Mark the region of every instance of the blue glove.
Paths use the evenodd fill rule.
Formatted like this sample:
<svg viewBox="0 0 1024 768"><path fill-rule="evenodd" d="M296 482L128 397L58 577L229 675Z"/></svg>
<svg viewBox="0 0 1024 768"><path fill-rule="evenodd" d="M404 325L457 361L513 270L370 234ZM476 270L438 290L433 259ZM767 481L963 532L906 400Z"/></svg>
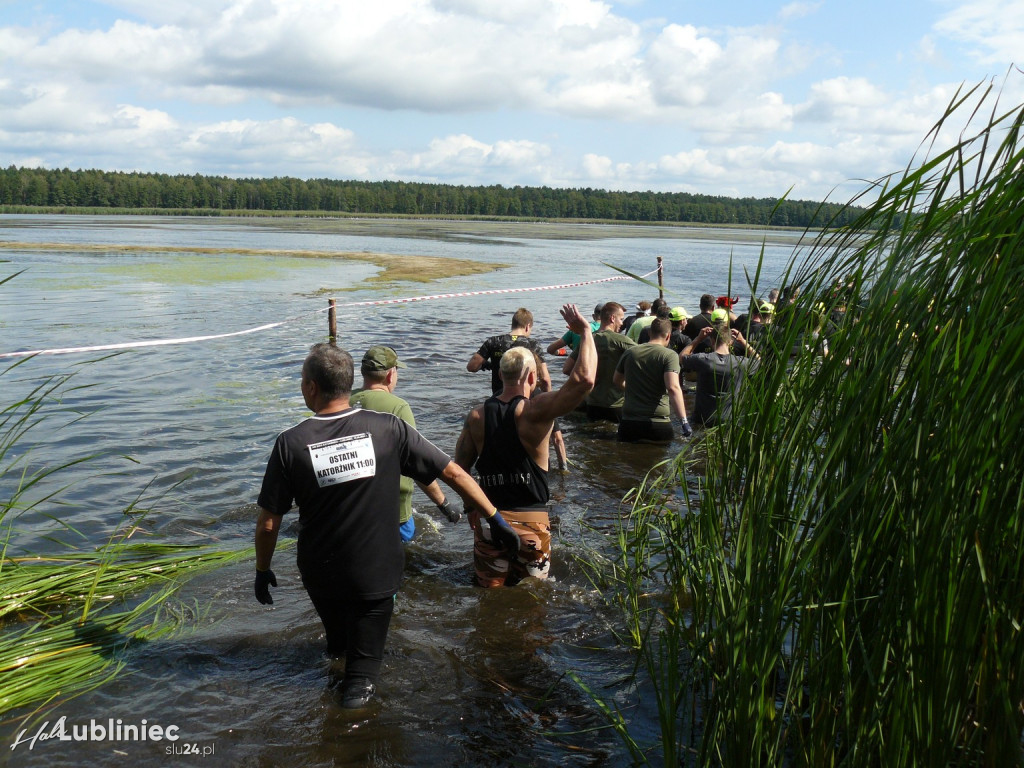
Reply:
<svg viewBox="0 0 1024 768"><path fill-rule="evenodd" d="M689 437L693 434L693 430L687 419L683 419L681 422L681 430L683 437Z"/></svg>
<svg viewBox="0 0 1024 768"><path fill-rule="evenodd" d="M256 570L254 589L256 598L261 604L268 605L273 604L273 599L270 594L269 590L269 586L277 587L276 576L272 570L268 569L264 571Z"/></svg>
<svg viewBox="0 0 1024 768"><path fill-rule="evenodd" d="M444 514L449 521L453 523L458 523L461 518L461 512L452 507L449 501L445 500L440 504L436 505L439 511Z"/></svg>
<svg viewBox="0 0 1024 768"><path fill-rule="evenodd" d="M520 545L519 537L504 519L496 509L494 514L486 519L490 529L491 537L495 545L511 551L513 557L519 551Z"/></svg>

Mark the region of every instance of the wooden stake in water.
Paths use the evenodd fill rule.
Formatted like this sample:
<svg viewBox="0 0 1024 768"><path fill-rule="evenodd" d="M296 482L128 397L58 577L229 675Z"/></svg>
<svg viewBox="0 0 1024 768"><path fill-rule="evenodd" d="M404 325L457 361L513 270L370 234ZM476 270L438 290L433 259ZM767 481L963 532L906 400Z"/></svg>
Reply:
<svg viewBox="0 0 1024 768"><path fill-rule="evenodd" d="M331 342L335 342L337 337L336 303L336 299L332 298L329 301L328 323L329 325L329 339Z"/></svg>
<svg viewBox="0 0 1024 768"><path fill-rule="evenodd" d="M663 257L659 255L657 258L657 279L659 290L659 298L664 298L663 277Z"/></svg>

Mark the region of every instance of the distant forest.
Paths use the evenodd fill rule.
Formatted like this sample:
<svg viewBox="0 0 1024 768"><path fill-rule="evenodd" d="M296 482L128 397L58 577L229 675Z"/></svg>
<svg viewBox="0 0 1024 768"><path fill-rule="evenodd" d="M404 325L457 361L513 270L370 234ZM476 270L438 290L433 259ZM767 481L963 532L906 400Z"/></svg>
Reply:
<svg viewBox="0 0 1024 768"><path fill-rule="evenodd" d="M133 209L215 214L220 211L287 212L535 219L558 219L803 227L843 226L853 219L860 209L811 201L721 197L686 193L642 192L618 192L587 188L473 186L387 181L304 180L286 177L240 179L218 176L112 172L97 170L53 170L10 167L0 170L0 206Z"/></svg>

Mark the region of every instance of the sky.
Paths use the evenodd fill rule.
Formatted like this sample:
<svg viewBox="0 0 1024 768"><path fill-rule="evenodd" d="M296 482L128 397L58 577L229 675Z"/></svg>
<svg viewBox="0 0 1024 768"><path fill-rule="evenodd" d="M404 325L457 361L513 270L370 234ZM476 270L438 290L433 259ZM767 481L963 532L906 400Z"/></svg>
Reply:
<svg viewBox="0 0 1024 768"><path fill-rule="evenodd" d="M0 166L87 169L257 177L395 180L459 184L668 191L730 196L846 201L874 180L907 167L959 88L991 82L1008 108L1024 101L1024 0L718 0L212 0L89 2L0 1Z"/></svg>

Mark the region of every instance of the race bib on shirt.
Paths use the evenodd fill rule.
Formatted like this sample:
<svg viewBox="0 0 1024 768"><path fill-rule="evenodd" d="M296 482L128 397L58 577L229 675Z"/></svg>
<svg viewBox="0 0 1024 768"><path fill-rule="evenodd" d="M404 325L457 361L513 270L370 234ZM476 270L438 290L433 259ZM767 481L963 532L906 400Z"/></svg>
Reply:
<svg viewBox="0 0 1024 768"><path fill-rule="evenodd" d="M360 434L309 445L308 447L319 487L325 487L347 482L357 479L373 477L375 473L375 455L371 437L368 433Z"/></svg>

